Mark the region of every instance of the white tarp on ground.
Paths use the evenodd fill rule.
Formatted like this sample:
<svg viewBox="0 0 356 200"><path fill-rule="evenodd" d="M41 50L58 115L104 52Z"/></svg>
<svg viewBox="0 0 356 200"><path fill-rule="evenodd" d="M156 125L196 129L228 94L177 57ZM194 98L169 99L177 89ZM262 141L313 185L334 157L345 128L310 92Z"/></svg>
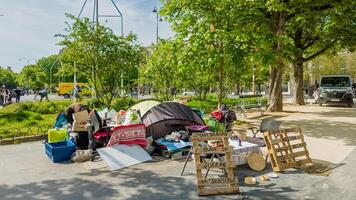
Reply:
<svg viewBox="0 0 356 200"><path fill-rule="evenodd" d="M147 161L152 160L152 159L148 153L138 145L129 146L127 145L114 145L114 146L97 149L97 150L101 157L107 164L111 170L116 170L137 164Z"/></svg>

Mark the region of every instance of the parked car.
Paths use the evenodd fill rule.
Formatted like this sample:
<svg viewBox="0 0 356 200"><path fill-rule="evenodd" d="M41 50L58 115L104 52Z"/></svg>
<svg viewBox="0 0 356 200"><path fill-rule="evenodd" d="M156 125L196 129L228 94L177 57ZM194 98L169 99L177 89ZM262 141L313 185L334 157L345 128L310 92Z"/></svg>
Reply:
<svg viewBox="0 0 356 200"><path fill-rule="evenodd" d="M186 96L194 96L195 94L195 92L193 91L187 91L183 92L183 95Z"/></svg>
<svg viewBox="0 0 356 200"><path fill-rule="evenodd" d="M350 107L352 107L354 103L353 101L353 97L352 80L351 76L345 75L323 75L325 76L321 76L320 83L319 91L320 91L319 105L322 106L322 104L334 103L338 103L345 104Z"/></svg>

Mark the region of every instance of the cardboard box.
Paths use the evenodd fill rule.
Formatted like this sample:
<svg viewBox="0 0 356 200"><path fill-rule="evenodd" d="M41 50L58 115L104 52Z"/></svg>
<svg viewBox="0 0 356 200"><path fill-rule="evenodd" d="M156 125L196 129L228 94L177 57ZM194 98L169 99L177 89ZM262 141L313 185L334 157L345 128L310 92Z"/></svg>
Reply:
<svg viewBox="0 0 356 200"><path fill-rule="evenodd" d="M72 131L74 132L87 131L89 130L85 127L86 123L82 123L74 122L73 124Z"/></svg>
<svg viewBox="0 0 356 200"><path fill-rule="evenodd" d="M83 123L87 123L89 118L89 114L88 111L84 110L79 112L73 113L73 116L74 122Z"/></svg>

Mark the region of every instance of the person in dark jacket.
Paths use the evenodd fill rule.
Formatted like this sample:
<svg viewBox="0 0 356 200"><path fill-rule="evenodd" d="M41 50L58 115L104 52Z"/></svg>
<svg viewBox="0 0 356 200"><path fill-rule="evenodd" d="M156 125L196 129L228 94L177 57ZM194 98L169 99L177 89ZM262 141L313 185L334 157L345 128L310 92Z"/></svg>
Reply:
<svg viewBox="0 0 356 200"><path fill-rule="evenodd" d="M23 92L18 88L14 90L16 101L16 103L19 103L20 101L21 92Z"/></svg>

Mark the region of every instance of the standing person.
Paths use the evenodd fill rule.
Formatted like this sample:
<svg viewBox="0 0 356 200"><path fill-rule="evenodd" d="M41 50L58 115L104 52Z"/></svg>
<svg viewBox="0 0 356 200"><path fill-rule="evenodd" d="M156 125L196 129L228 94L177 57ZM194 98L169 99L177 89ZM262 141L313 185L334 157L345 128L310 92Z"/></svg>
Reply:
<svg viewBox="0 0 356 200"><path fill-rule="evenodd" d="M16 103L19 103L20 102L20 98L21 94L22 91L17 87L14 91L16 100Z"/></svg>
<svg viewBox="0 0 356 200"><path fill-rule="evenodd" d="M5 90L4 92L5 88L5 85L3 85L1 89L0 87L0 105L4 105L5 103L5 94L4 96Z"/></svg>
<svg viewBox="0 0 356 200"><path fill-rule="evenodd" d="M40 103L44 97L48 102L48 90L47 89L43 89L45 90L41 90L39 93L40 97Z"/></svg>
<svg viewBox="0 0 356 200"><path fill-rule="evenodd" d="M2 87L1 93L3 101L3 105L6 105L4 104L8 103L9 99L9 92L6 88L4 84Z"/></svg>
<svg viewBox="0 0 356 200"><path fill-rule="evenodd" d="M82 90L81 89L81 88L77 83L74 88L74 92L75 102L80 102L81 98L80 94Z"/></svg>

